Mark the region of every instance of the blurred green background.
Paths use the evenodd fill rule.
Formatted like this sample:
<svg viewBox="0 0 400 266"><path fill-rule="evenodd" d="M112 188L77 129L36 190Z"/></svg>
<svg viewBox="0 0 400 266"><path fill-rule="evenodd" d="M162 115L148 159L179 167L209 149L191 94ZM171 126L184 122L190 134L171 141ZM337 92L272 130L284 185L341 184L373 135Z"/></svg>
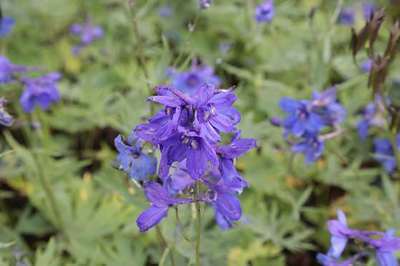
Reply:
<svg viewBox="0 0 400 266"><path fill-rule="evenodd" d="M64 75L60 85L62 101L47 112L23 113L18 101L22 88L14 84L0 86L0 94L9 100L8 109L17 119L13 128L0 128L0 265L149 265L171 265L155 230L140 234L135 223L136 216L147 206L142 192L121 172L114 168L115 151L112 141L117 134L129 135L130 129L150 115L150 105L145 101L151 92L150 88L167 81L165 70L173 65L182 71L189 68L192 60L196 59L215 68L225 87L235 86L238 99L236 106L242 113L241 131L243 136L257 138L259 147L237 162L237 166L250 183L250 187L241 196L244 212L244 220L231 230L223 232L215 225L212 210L206 210L201 251L203 265L269 265L316 265L315 253L327 251L329 243L326 221L340 208L349 213L349 225L366 229L400 229L399 183L397 177L388 177L371 156L371 141L361 142L354 127L360 117L357 113L371 100L371 92L367 87L367 77L353 61L349 47L351 34L349 27L336 24L335 13L338 4L353 6L357 10L356 29L364 25L361 6L364 1L303 0L275 0L276 14L271 24L257 24L254 19L255 0L215 0L211 8L201 11L196 0L130 0L1 0L3 14L15 18L17 25L9 37L0 40L2 54L7 56L13 63L40 67L47 71L59 71ZM323 158L311 165L306 165L301 155L293 156L282 136L282 129L271 126L267 119L283 115L278 104L280 97L309 98L313 90L321 90L334 84L338 87L338 97L347 110L344 135L327 142ZM193 244L184 239L183 234L192 235L192 227L186 224L177 228L175 215L172 211L161 227L177 265L187 265L193 262ZM71 23L82 23L88 17L104 28L104 37L86 48L76 57L70 50L78 41L68 32ZM38 176L44 176L49 181L61 214L61 221L56 217ZM398 79L400 63L394 62L389 80ZM172 16L160 17L159 10L166 5L172 7ZM393 11L390 1L375 2ZM383 29L381 39L387 39L389 31ZM357 59L358 63L367 57L362 54ZM147 78L140 63L145 62ZM191 209L186 209L182 215L190 215ZM226 52L221 46L230 46Z"/></svg>

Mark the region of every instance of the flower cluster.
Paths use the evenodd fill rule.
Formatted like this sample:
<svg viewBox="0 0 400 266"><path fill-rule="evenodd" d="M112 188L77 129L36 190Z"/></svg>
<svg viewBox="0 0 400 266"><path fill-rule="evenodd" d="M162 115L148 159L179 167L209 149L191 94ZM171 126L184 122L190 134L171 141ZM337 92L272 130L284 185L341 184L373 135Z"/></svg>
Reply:
<svg viewBox="0 0 400 266"><path fill-rule="evenodd" d="M121 145L121 137L117 137L116 144L119 152L118 160L122 168L130 174L131 178L142 181L146 196L151 206L138 217L137 222L140 231L146 231L161 221L167 214L169 208L179 204L186 204L194 202L204 202L211 205L215 211L216 220L219 226L224 229L228 228L241 217L241 209L237 194L247 187L247 183L234 167L234 160L255 146L255 139L242 139L236 127L240 120L240 113L232 106L237 97L231 90L220 90L211 84L204 83L196 90L192 88L187 92L168 86L161 86L156 89L156 95L149 98L153 102L163 105L163 109L149 119L147 123L139 125L134 129L134 135L141 141L143 140L160 150L161 156L158 169L158 177L157 181L148 178L155 172L155 165L154 158L144 154L138 144L138 140L131 146ZM222 144L222 133L232 135L231 143Z"/></svg>
<svg viewBox="0 0 400 266"><path fill-rule="evenodd" d="M286 97L282 98L280 102L280 107L287 115L283 121L277 120L273 124L284 127L284 134L285 138L292 137L295 139L291 150L296 153L304 153L306 162L310 163L315 161L321 156L324 149L324 140L336 135L334 133L340 132L339 124L342 123L345 117L345 110L336 100L336 88L332 87L320 93L314 92L311 100L297 100ZM333 133L322 135L322 130L328 127L334 129Z"/></svg>
<svg viewBox="0 0 400 266"><path fill-rule="evenodd" d="M3 98L1 96L0 101L0 125L7 126L11 126L14 120L12 116L5 110L5 104L8 102Z"/></svg>
<svg viewBox="0 0 400 266"><path fill-rule="evenodd" d="M0 20L0 38L5 37L10 33L15 24L15 20L13 18L9 17L5 16L7 17L2 17Z"/></svg>
<svg viewBox="0 0 400 266"><path fill-rule="evenodd" d="M255 12L255 20L259 23L270 23L275 15L275 9L273 0L266 0L256 7Z"/></svg>
<svg viewBox="0 0 400 266"><path fill-rule="evenodd" d="M81 24L75 24L71 25L70 30L71 34L75 36L80 38L80 42L78 45L74 46L72 51L76 56L81 50L81 49L87 46L96 40L101 38L104 34L103 30L100 26L94 25L93 25L89 19L85 23Z"/></svg>
<svg viewBox="0 0 400 266"><path fill-rule="evenodd" d="M41 110L47 110L51 104L58 102L60 99L60 95L58 89L57 82L62 76L58 73L54 72L35 78L22 78L22 82L25 86L25 89L23 93L20 98L20 103L24 111L28 113L32 112L36 106L40 106Z"/></svg>
<svg viewBox="0 0 400 266"><path fill-rule="evenodd" d="M221 82L218 76L214 75L214 70L212 67L205 65L200 65L193 61L193 63L190 70L186 71L180 72L172 68L168 69L167 74L171 80L171 86L185 93L191 94L196 92L206 83L218 87Z"/></svg>
<svg viewBox="0 0 400 266"><path fill-rule="evenodd" d="M328 254L318 254L317 258L320 263L325 266L351 266L359 259L369 254L368 249L374 252L379 266L397 266L398 264L394 252L400 250L400 238L396 237L393 230L388 230L387 232L371 231L365 231L348 228L345 214L339 210L337 214L339 219L335 220L330 220L328 223L328 229L331 235L331 246L327 253ZM348 244L349 240L355 240L364 245L366 250L362 250L347 260L341 261L340 258L345 249Z"/></svg>
<svg viewBox="0 0 400 266"><path fill-rule="evenodd" d="M25 87L24 91L20 97L20 103L25 113L26 112L32 112L36 105L40 106L43 110L47 110L50 106L52 104L60 100L60 96L57 85L57 81L62 77L59 73L50 73L35 78L25 77L20 77L17 75L38 70L35 68L30 68L13 64L5 56L0 56L0 84L6 84L14 82L21 82Z"/></svg>

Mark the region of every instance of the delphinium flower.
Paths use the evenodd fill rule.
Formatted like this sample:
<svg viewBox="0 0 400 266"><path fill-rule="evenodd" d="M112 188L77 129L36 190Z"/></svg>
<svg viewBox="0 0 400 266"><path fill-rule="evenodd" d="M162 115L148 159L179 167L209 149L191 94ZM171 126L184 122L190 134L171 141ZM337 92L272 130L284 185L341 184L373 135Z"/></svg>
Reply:
<svg viewBox="0 0 400 266"><path fill-rule="evenodd" d="M4 56L0 56L0 84L4 84L9 83L16 81L16 75L28 71L28 67L16 65L12 63Z"/></svg>
<svg viewBox="0 0 400 266"><path fill-rule="evenodd" d="M221 82L219 77L214 74L214 70L212 67L205 65L200 65L193 61L193 63L190 70L186 71L180 72L174 69L168 69L167 73L171 80L171 86L186 93L192 93L197 91L201 87L205 84L211 84L209 85L219 86Z"/></svg>
<svg viewBox="0 0 400 266"><path fill-rule="evenodd" d="M146 231L160 222L167 214L169 208L176 205L201 202L211 205L214 209L217 223L222 229L227 229L240 219L242 211L237 196L248 184L235 168L233 161L255 146L255 140L241 138L236 126L240 120L240 113L232 106L236 98L232 90L221 90L208 82L201 85L184 91L172 86L160 86L156 88L156 95L149 98L150 101L160 104L164 107L145 123L135 127L134 132L138 139L148 142L161 153L158 171L158 178L142 179L146 196L150 203L151 207L140 215L136 222L141 231ZM222 134L232 134L231 143L222 143ZM119 157L125 158L124 149L118 148L120 153ZM116 138L116 144L120 143L120 139ZM147 161L144 168L149 169Z"/></svg>
<svg viewBox="0 0 400 266"><path fill-rule="evenodd" d="M212 0L199 0L199 4L200 8L205 9L209 8L211 6L212 2Z"/></svg>
<svg viewBox="0 0 400 266"><path fill-rule="evenodd" d="M354 24L355 18L355 13L354 9L350 7L345 7L347 8L342 8L339 14L338 19L338 23L344 25L351 26Z"/></svg>
<svg viewBox="0 0 400 266"><path fill-rule="evenodd" d="M317 255L317 259L323 266L338 266L353 265L356 261L362 257L370 255L371 256L375 256L377 262L379 266L397 266L398 264L394 252L400 250L400 238L394 236L394 230L389 230L386 232L360 230L349 228L347 224L345 214L339 210L337 214L338 216L338 220L330 220L328 223L328 228L331 235L331 245L326 255L320 253ZM350 258L346 260L342 260L341 257L345 249L349 245L349 240L354 240L363 245L364 249L362 249Z"/></svg>
<svg viewBox="0 0 400 266"><path fill-rule="evenodd" d="M60 73L54 72L39 77L33 78L20 78L25 87L23 92L20 98L20 103L24 111L28 113L32 112L37 104L43 110L47 110L52 104L60 100L60 94L58 90L57 82L61 77Z"/></svg>
<svg viewBox="0 0 400 266"><path fill-rule="evenodd" d="M96 40L101 38L104 34L102 27L101 27L97 25L93 25L91 21L88 19L87 21L82 24L75 24L71 25L70 30L71 34L75 36L80 38L80 43L74 47L73 48L73 52L74 54L78 54L81 50L83 48L87 46Z"/></svg>
<svg viewBox="0 0 400 266"><path fill-rule="evenodd" d="M396 159L394 151L392 144L388 139L382 138L376 138L374 141L374 155L375 159L381 163L386 171L390 173L391 173L395 170L397 165L396 163ZM400 149L400 134L396 136L397 147L394 148L399 149Z"/></svg>
<svg viewBox="0 0 400 266"><path fill-rule="evenodd" d="M296 153L304 153L307 164L313 162L319 158L323 152L325 140L333 137L340 132L340 125L344 120L346 113L343 107L336 101L336 88L332 87L320 93L314 92L311 100L296 100L291 98L285 97L281 99L280 104L281 109L286 113L286 117L282 120L277 118L270 119L273 125L284 127L284 137L287 138L293 137L295 139L289 141L292 145L292 151ZM322 136L322 131L327 128L330 128L332 132Z"/></svg>
<svg viewBox="0 0 400 266"><path fill-rule="evenodd" d="M0 125L7 126L11 126L14 120L12 116L5 110L5 106L7 102L3 97L0 97Z"/></svg>
<svg viewBox="0 0 400 266"><path fill-rule="evenodd" d="M362 113L363 117L358 123L357 125L358 133L361 139L365 140L367 138L369 130L372 127L384 127L386 123L385 116L385 109L382 102L381 97L376 97L374 101L374 102L369 103L365 108Z"/></svg>
<svg viewBox="0 0 400 266"><path fill-rule="evenodd" d="M116 148L118 152L117 160L119 164L119 168L127 173L129 177L137 181L145 181L156 173L157 161L155 157L147 154L143 152L143 141L137 138L134 133L131 133L125 141L123 139L120 135L116 137L114 142Z"/></svg>
<svg viewBox="0 0 400 266"><path fill-rule="evenodd" d="M7 36L11 31L14 25L15 25L15 20L12 18L7 16L0 18L0 38L3 37Z"/></svg>
<svg viewBox="0 0 400 266"><path fill-rule="evenodd" d="M273 0L265 0L265 1L258 5L255 10L255 20L259 23L270 23L275 15L275 9Z"/></svg>
<svg viewBox="0 0 400 266"><path fill-rule="evenodd" d="M365 20L368 21L370 20L372 16L376 9L375 5L371 3L364 3L363 6L363 15Z"/></svg>

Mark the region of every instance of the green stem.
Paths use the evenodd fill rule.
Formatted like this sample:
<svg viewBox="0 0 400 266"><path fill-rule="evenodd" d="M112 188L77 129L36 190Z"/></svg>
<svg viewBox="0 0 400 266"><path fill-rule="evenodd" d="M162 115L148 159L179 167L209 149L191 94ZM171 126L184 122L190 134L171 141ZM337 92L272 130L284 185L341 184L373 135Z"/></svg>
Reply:
<svg viewBox="0 0 400 266"><path fill-rule="evenodd" d="M42 165L36 153L37 152L33 152L33 157L35 161L37 170L37 175L39 179L39 181L43 189L50 204L50 207L52 211L56 221L57 226L59 227L61 231L64 231L64 226L61 214L58 208L55 197L53 193L52 188L50 183L46 177L43 170Z"/></svg>
<svg viewBox="0 0 400 266"><path fill-rule="evenodd" d="M195 203L196 211L197 224L196 231L196 243L195 250L196 266L200 266L201 265L200 260L200 255L201 237L201 208L200 203L197 199L196 201ZM195 193L197 198L199 193L199 184L197 184Z"/></svg>
<svg viewBox="0 0 400 266"><path fill-rule="evenodd" d="M138 63L143 73L145 80L146 85L148 89L149 95L153 95L153 90L151 85L150 83L150 79L149 72L146 65L146 61L144 53L144 40L141 34L140 35L138 20L137 15L134 10L132 5L128 0L128 4L132 18L133 33L137 43L137 50L136 48L134 52L135 52ZM149 105L150 111L150 115L152 115L155 111L154 106L155 105L151 104Z"/></svg>
<svg viewBox="0 0 400 266"><path fill-rule="evenodd" d="M169 249L168 254L169 252L170 261L172 266L175 266L175 261L173 253L170 247L168 247L168 244L165 238L162 233L161 229L159 225L157 225L156 228L156 233L159 240L163 249L164 249L164 253L164 255L166 251L165 250L168 249ZM161 263L161 260L160 261Z"/></svg>
<svg viewBox="0 0 400 266"><path fill-rule="evenodd" d="M50 207L56 221L56 225L60 228L61 231L64 231L64 226L62 216L57 204L56 199L53 192L52 187L43 170L42 164L36 151L33 151L32 153L35 163L37 172L37 176L39 180L40 184L43 189L50 204ZM43 139L46 139L48 136L48 129L46 124L39 111L35 113L37 116L37 120L40 124L42 128L38 133L39 137L37 142L41 148L43 145ZM32 121L36 120L32 115L31 120Z"/></svg>

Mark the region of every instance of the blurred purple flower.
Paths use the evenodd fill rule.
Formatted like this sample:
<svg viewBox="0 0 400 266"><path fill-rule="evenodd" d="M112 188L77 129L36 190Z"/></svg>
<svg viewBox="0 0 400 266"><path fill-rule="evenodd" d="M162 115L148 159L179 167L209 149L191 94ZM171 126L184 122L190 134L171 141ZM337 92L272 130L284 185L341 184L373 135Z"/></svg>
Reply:
<svg viewBox="0 0 400 266"><path fill-rule="evenodd" d="M384 107L382 101L380 97L376 97L374 101L374 102L368 104L363 111L363 118L359 121L357 125L358 133L361 139L364 140L366 139L368 135L369 129L371 126L376 127L384 127L386 123L385 116L385 112Z"/></svg>
<svg viewBox="0 0 400 266"><path fill-rule="evenodd" d="M370 20L372 16L376 9L375 5L371 3L363 3L363 15L365 20L368 21Z"/></svg>
<svg viewBox="0 0 400 266"><path fill-rule="evenodd" d="M398 264L396 257L394 253L396 251L400 250L400 238L396 237L395 236L395 232L393 229L386 231L384 235L379 239L371 239L367 242L376 249L376 259L378 263L379 266L397 266Z"/></svg>
<svg viewBox="0 0 400 266"><path fill-rule="evenodd" d="M338 266L353 265L353 263L361 257L367 255L368 253L362 251L362 250L349 259L341 262L340 258L350 239L364 243L365 245L374 249L376 253L376 259L379 266L398 266L394 252L400 250L400 238L394 236L394 230L389 230L385 233L377 231L367 231L351 229L347 225L346 218L343 212L338 210L338 220L329 220L328 225L329 231L331 235L331 246L327 254L318 254L317 257L318 262L325 266Z"/></svg>
<svg viewBox="0 0 400 266"><path fill-rule="evenodd" d="M317 134L324 125L323 118L311 111L311 102L307 100L297 100L286 97L282 97L279 104L281 108L287 115L283 122L283 126L285 130L285 134L292 134L297 137L299 137L306 133L311 134Z"/></svg>
<svg viewBox="0 0 400 266"><path fill-rule="evenodd" d="M341 104L338 103L336 99L336 87L332 87L320 93L314 91L311 104L312 105L311 110L318 115L324 120L324 124L334 126L339 124L344 121L346 115L346 111Z"/></svg>
<svg viewBox="0 0 400 266"><path fill-rule="evenodd" d="M13 18L9 17L5 16L7 17L2 17L0 21L0 38L5 37L10 33L15 24L15 20Z"/></svg>
<svg viewBox="0 0 400 266"><path fill-rule="evenodd" d="M306 163L312 163L316 161L322 154L324 149L324 142L318 138L318 136L311 134L306 134L304 135L303 135L301 140L293 145L291 150L295 153L300 153L304 154Z"/></svg>
<svg viewBox="0 0 400 266"><path fill-rule="evenodd" d="M342 8L342 9L339 14L338 19L338 23L344 25L348 26L352 26L354 24L355 18L355 13L354 9L350 7L345 7L347 8Z"/></svg>
<svg viewBox="0 0 400 266"><path fill-rule="evenodd" d="M206 9L210 7L212 3L212 0L199 0L199 5L201 9Z"/></svg>
<svg viewBox="0 0 400 266"><path fill-rule="evenodd" d="M214 68L204 65L198 65L195 63L193 63L191 69L187 71L183 72L179 72L174 69L169 69L167 73L171 80L171 85L175 88L189 94L195 94L202 86L206 84L211 85L218 87L220 84L220 78L214 74Z"/></svg>
<svg viewBox="0 0 400 266"><path fill-rule="evenodd" d="M396 165L396 160L391 142L387 139L380 138L376 138L374 141L374 158L382 164L384 168L387 172L391 173L396 169L397 163ZM397 145L396 149L400 149L400 134L396 136Z"/></svg>
<svg viewBox="0 0 400 266"><path fill-rule="evenodd" d="M142 152L142 148L143 142L137 139L137 137L132 133L125 142L122 138L120 134L114 139L115 146L118 152L117 160L119 164L120 169L126 172L129 176L131 178L137 181L146 181L150 177L154 175L156 171L157 161L155 157L146 154Z"/></svg>
<svg viewBox="0 0 400 266"><path fill-rule="evenodd" d="M60 73L54 72L40 77L34 78L23 78L21 79L25 87L24 91L20 98L20 103L24 111L28 113L32 112L36 105L40 106L42 110L47 110L50 106L52 104L60 100L60 94L58 90L57 82L61 77Z"/></svg>
<svg viewBox="0 0 400 266"><path fill-rule="evenodd" d="M7 127L11 126L14 120L12 116L5 110L5 106L7 102L3 97L0 97L0 125L2 125Z"/></svg>
<svg viewBox="0 0 400 266"><path fill-rule="evenodd" d="M270 23L275 15L275 9L273 0L266 0L256 7L255 12L255 20L259 23Z"/></svg>
<svg viewBox="0 0 400 266"><path fill-rule="evenodd" d="M5 57L0 55L0 84L4 84L9 83L15 81L15 75L19 73L23 73L28 71L28 67L16 65L12 63Z"/></svg>
<svg viewBox="0 0 400 266"><path fill-rule="evenodd" d="M167 5L165 5L161 6L158 10L158 13L160 17L171 17L173 14L173 10L171 6Z"/></svg>
<svg viewBox="0 0 400 266"><path fill-rule="evenodd" d="M361 64L361 69L363 73L369 73L372 67L373 61L374 60L367 58L369 59L364 60Z"/></svg>
<svg viewBox="0 0 400 266"><path fill-rule="evenodd" d="M82 48L86 47L87 46L96 40L97 40L103 37L104 33L102 27L97 25L93 25L91 21L88 19L85 23L81 24L73 24L71 25L70 30L71 34L75 36L80 38L80 43L74 47L73 48L73 52L74 54L78 54Z"/></svg>

